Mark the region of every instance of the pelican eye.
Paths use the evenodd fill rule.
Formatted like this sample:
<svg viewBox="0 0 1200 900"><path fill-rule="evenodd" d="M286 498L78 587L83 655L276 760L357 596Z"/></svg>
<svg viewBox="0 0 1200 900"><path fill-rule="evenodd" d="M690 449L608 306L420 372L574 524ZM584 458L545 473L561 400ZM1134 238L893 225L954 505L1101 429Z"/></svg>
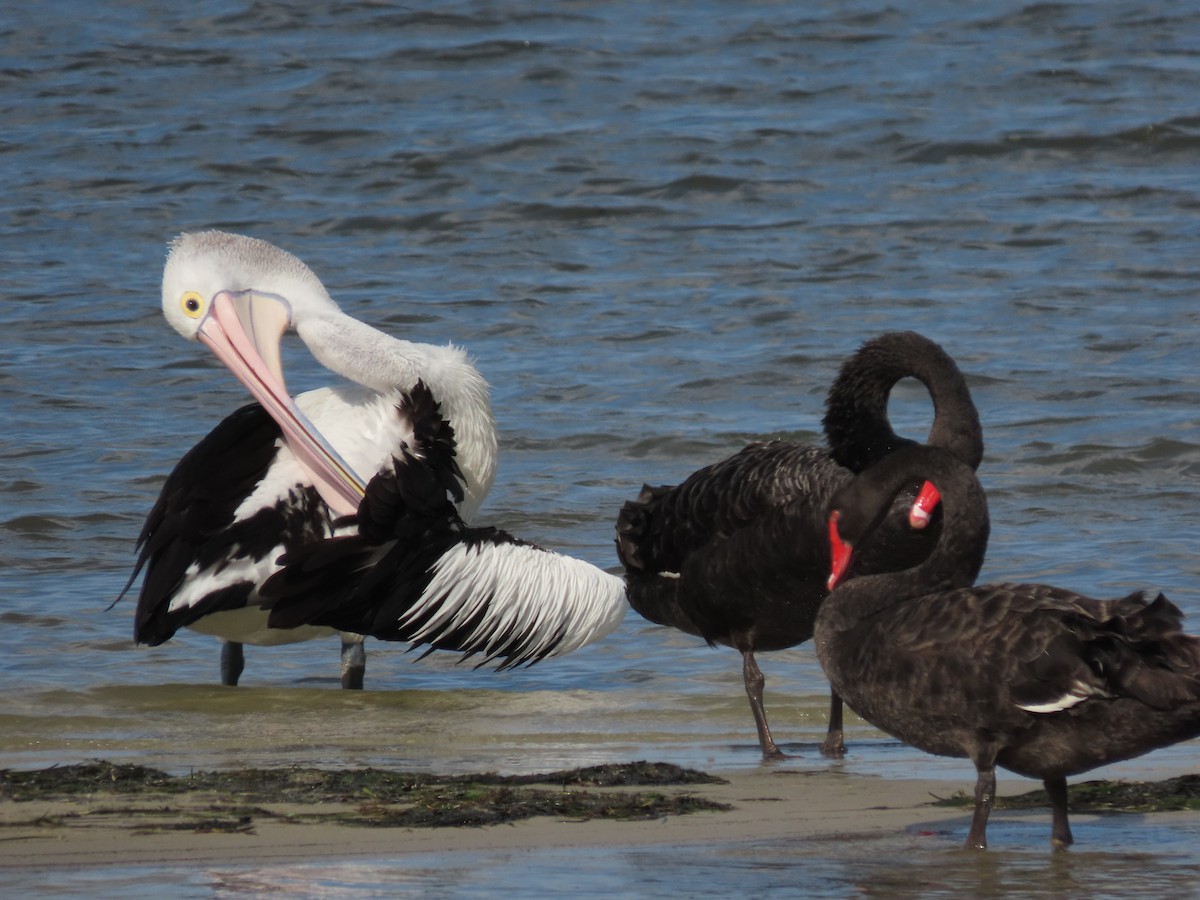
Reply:
<svg viewBox="0 0 1200 900"><path fill-rule="evenodd" d="M203 312L205 304L202 296L195 292L186 292L181 299L181 307L186 316L193 318L199 318Z"/></svg>

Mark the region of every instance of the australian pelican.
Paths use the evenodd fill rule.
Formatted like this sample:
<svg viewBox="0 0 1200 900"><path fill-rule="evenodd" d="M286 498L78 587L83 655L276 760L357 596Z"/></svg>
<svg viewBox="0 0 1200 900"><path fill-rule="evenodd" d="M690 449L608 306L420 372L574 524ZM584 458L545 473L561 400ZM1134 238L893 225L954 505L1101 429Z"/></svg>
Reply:
<svg viewBox="0 0 1200 900"><path fill-rule="evenodd" d="M135 620L135 640L156 646L184 626L222 638L222 683L236 684L243 667L242 644L290 643L332 633L328 625L273 628L259 602L259 588L278 568L277 559L310 543L357 530L354 520L369 478L390 467L412 441L412 422L404 407L419 381L452 427L461 486L455 497L455 514L469 521L489 490L497 467L497 440L487 384L463 350L394 338L342 312L313 272L295 256L259 239L216 231L184 234L172 242L163 275L162 304L167 321L185 337L203 342L238 378L258 401L233 412L181 459L166 481L138 539L139 556L126 591L145 569ZM283 378L280 345L286 331L294 330L319 362L349 382L289 397ZM342 686L361 688L365 663L361 634L343 631ZM570 603L565 582L553 596L552 603ZM510 566L504 576L519 580L528 573ZM524 584L526 597L539 597L537 584ZM439 570L445 580L455 578L449 562ZM493 564L508 567L510 558L498 552Z"/></svg>

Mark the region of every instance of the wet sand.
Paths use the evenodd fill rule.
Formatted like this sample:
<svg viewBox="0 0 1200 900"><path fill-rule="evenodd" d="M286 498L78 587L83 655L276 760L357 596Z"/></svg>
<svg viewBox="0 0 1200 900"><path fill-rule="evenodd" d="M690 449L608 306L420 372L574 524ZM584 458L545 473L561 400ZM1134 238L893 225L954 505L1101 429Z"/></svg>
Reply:
<svg viewBox="0 0 1200 900"><path fill-rule="evenodd" d="M302 812L299 805L264 803L277 817L250 817L243 829L208 830L202 825L178 829L178 815L154 821L155 805L163 807L164 797L152 795L115 801L111 794L81 796L67 800L27 801L0 800L0 868L221 864L262 865L292 861L339 860L364 857L393 858L407 854L495 851L521 852L557 848L599 848L750 843L775 840L856 839L924 827L966 833L967 811L931 806L932 802L959 789L944 781L886 778L848 773L763 769L711 773L727 780L724 784L671 786L652 790L697 795L729 806L728 810L698 812L640 821L589 820L576 822L544 816L511 824L449 828L364 827L288 822L281 817ZM171 806L200 818L215 803L212 794L199 792L170 798ZM1013 794L1029 788L1028 782L1011 785ZM549 790L565 790L561 785L546 785ZM1048 839L1049 810L1044 819Z"/></svg>

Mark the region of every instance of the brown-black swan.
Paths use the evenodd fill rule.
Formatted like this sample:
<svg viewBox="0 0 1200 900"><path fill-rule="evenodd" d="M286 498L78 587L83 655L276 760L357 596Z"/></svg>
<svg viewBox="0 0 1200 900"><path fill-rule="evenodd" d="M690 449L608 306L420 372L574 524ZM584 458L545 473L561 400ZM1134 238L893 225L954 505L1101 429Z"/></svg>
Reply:
<svg viewBox="0 0 1200 900"><path fill-rule="evenodd" d="M974 811L966 847L985 849L987 821L995 793L995 766L1042 780L1053 805L1051 843L1060 849L1073 843L1068 820L1066 777L1200 735L1200 638L1182 633L1182 612L1162 594L1149 601L1142 592L1104 602L1042 583L972 585L984 558L990 524L984 492L970 467L938 448L912 447L891 455L841 489L831 501L832 591L816 617L816 650L833 688L850 708L876 727L930 754L970 758L977 770ZM903 572L843 578L858 546L866 547L897 494L915 479L927 479L940 491L943 520L938 544L925 561Z"/></svg>

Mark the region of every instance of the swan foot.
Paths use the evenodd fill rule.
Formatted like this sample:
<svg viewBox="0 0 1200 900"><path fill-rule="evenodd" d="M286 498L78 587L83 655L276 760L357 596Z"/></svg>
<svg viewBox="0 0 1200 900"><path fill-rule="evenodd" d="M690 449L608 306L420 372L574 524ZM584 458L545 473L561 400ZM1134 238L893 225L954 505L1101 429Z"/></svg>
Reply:
<svg viewBox="0 0 1200 900"><path fill-rule="evenodd" d="M777 747L768 732L766 736L766 744L762 743L762 738L760 735L760 745L762 746L763 762L775 762L788 759L788 755L784 753Z"/></svg>
<svg viewBox="0 0 1200 900"><path fill-rule="evenodd" d="M835 732L830 731L827 735L820 748L820 752L823 757L834 759L839 759L844 758L846 751L843 733L839 730Z"/></svg>
<svg viewBox="0 0 1200 900"><path fill-rule="evenodd" d="M773 762L788 758L777 746L770 732L763 704L763 693L765 679L754 658L753 651L743 650L743 670L744 684L756 725L764 762Z"/></svg>
<svg viewBox="0 0 1200 900"><path fill-rule="evenodd" d="M831 692L829 723L826 737L820 748L821 755L827 758L839 759L845 756L846 750L844 742L843 721L843 703L837 692Z"/></svg>
<svg viewBox="0 0 1200 900"><path fill-rule="evenodd" d="M1057 850L1063 850L1072 845L1074 841L1069 824L1066 781L1064 777L1044 779L1043 783L1049 797L1052 809L1052 826L1051 843L1053 848Z"/></svg>
<svg viewBox="0 0 1200 900"><path fill-rule="evenodd" d="M965 849L983 850L987 849L986 832L987 823L995 798L996 779L994 765L983 767L977 765L978 776L975 791L975 807L969 834L965 843Z"/></svg>

